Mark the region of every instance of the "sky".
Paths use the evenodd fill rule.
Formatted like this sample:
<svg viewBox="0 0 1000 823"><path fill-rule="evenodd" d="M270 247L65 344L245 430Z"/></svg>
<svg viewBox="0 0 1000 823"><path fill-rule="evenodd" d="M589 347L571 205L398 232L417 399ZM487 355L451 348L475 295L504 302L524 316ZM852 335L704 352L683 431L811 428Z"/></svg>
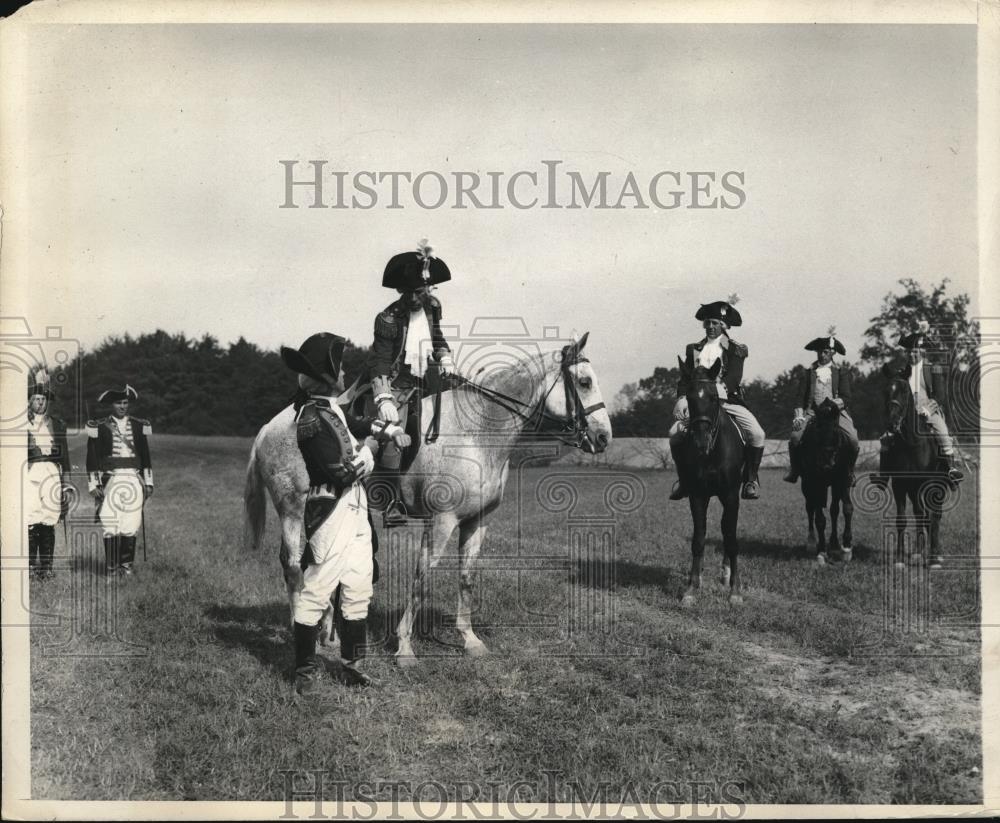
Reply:
<svg viewBox="0 0 1000 823"><path fill-rule="evenodd" d="M472 25L90 26L39 27L27 52L23 126L30 139L17 156L21 195L4 208L4 233L23 244L23 289L7 290L3 314L25 315L34 329L56 326L88 348L109 335L164 330L232 342L241 336L266 348L297 344L322 329L370 344L374 315L396 296L379 285L386 261L426 237L454 275L438 292L454 340L486 327L482 317L520 318L529 335L590 331L588 349L606 399L660 365L672 366L687 343L701 338L697 306L737 292L744 325L731 334L750 348L745 376L768 378L812 358L803 345L835 325L852 361L883 298L905 276L929 285L947 277L977 305L975 28L970 26L717 25L605 26ZM480 174L544 173L547 160L590 181L606 170L612 203L630 171L643 190L657 172L741 172L745 202L735 209L530 209L419 208L403 187L403 208L391 209L385 183L376 208L309 209L307 193L295 191L299 209L284 209L284 160L297 160L302 178L309 160L326 160L326 172L393 171Z"/></svg>

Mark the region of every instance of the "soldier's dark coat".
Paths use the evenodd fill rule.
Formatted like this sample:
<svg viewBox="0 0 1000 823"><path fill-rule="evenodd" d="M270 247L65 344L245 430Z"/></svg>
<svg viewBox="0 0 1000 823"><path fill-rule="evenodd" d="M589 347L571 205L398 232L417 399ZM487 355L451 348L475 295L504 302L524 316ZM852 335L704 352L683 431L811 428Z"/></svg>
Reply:
<svg viewBox="0 0 1000 823"><path fill-rule="evenodd" d="M743 376L744 361L748 355L748 348L744 345L730 339L727 347L723 347L721 356L722 366L719 378L725 385L728 398L727 402L745 405L743 398L741 385ZM685 366L688 374L693 374L698 355L708 341L707 337L696 343L687 344L685 354ZM677 389L678 397L683 397L687 395L690 388L688 379L682 373Z"/></svg>
<svg viewBox="0 0 1000 823"><path fill-rule="evenodd" d="M405 381L408 376L409 368L403 369L402 361L411 310L400 299L392 303L376 316L374 327L374 340L367 364L370 379L377 377L387 377L397 385L397 378L402 377ZM424 304L424 309L431 332L435 360L442 355L451 351L440 327L442 309L440 301L430 295Z"/></svg>
<svg viewBox="0 0 1000 823"><path fill-rule="evenodd" d="M60 466L65 476L71 471L71 466L67 438L67 431L65 422L60 418L48 414L49 425L53 439L53 451L49 454L44 454L38 446L32 432L28 431L28 464L40 462L53 462Z"/></svg>
<svg viewBox="0 0 1000 823"><path fill-rule="evenodd" d="M832 396L843 400L846 408L851 400L852 382L849 369L830 363ZM805 411L814 407L813 401L817 376L816 371L821 365L816 361L809 368L807 378L803 381L804 387L801 406Z"/></svg>
<svg viewBox="0 0 1000 823"><path fill-rule="evenodd" d="M88 433L86 467L88 473L104 473L116 468L127 468L118 462L122 458L113 458L114 430L115 425L112 416L93 421L88 421L87 428ZM151 431L151 425L148 420L130 416L129 420L135 456L129 460L135 464L126 467L152 471L148 436Z"/></svg>

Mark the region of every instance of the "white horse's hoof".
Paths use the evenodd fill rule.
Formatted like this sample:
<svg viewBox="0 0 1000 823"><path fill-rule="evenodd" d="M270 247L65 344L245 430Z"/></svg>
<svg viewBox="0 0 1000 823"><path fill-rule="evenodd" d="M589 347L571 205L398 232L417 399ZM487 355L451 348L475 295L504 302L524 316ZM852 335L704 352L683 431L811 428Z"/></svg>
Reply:
<svg viewBox="0 0 1000 823"><path fill-rule="evenodd" d="M851 562L853 554L852 549L848 547L842 548L842 559L844 563Z"/></svg>
<svg viewBox="0 0 1000 823"><path fill-rule="evenodd" d="M682 599L681 602L682 607L688 608L694 606L696 601L696 597L692 594L685 594Z"/></svg>
<svg viewBox="0 0 1000 823"><path fill-rule="evenodd" d="M732 606L739 606L743 605L744 601L743 596L736 594L731 594L729 597L729 604Z"/></svg>
<svg viewBox="0 0 1000 823"><path fill-rule="evenodd" d="M413 668L419 665L419 660L413 653L403 655L397 654L396 657L396 662L399 667L405 669Z"/></svg>
<svg viewBox="0 0 1000 823"><path fill-rule="evenodd" d="M902 560L898 560L894 562L894 567L897 569L903 569L905 568L905 564Z"/></svg>
<svg viewBox="0 0 1000 823"><path fill-rule="evenodd" d="M466 656L474 659L478 659L486 657L490 654L489 650L485 644L481 642L469 644L464 647L464 652Z"/></svg>
<svg viewBox="0 0 1000 823"><path fill-rule="evenodd" d="M934 556L929 565L929 569L934 570L939 570L943 568L943 558L940 556Z"/></svg>
<svg viewBox="0 0 1000 823"><path fill-rule="evenodd" d="M825 553L818 553L816 559L817 564L824 567L827 563L827 557Z"/></svg>

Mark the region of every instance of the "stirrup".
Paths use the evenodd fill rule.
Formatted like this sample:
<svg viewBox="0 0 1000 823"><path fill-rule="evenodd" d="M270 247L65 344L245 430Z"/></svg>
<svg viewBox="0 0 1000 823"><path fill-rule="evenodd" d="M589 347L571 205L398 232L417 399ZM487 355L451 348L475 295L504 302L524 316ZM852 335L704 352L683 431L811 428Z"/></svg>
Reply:
<svg viewBox="0 0 1000 823"><path fill-rule="evenodd" d="M797 483L799 480L799 473L793 470L789 470L783 478L784 482L793 483Z"/></svg>
<svg viewBox="0 0 1000 823"><path fill-rule="evenodd" d="M759 482L756 480L750 480L743 484L741 495L741 499L754 500L759 499L760 495L759 490Z"/></svg>
<svg viewBox="0 0 1000 823"><path fill-rule="evenodd" d="M383 511L383 527L389 528L408 524L408 517L399 500L395 500Z"/></svg>
<svg viewBox="0 0 1000 823"><path fill-rule="evenodd" d="M676 480L668 500L681 500L687 498L689 494L683 483L679 480Z"/></svg>

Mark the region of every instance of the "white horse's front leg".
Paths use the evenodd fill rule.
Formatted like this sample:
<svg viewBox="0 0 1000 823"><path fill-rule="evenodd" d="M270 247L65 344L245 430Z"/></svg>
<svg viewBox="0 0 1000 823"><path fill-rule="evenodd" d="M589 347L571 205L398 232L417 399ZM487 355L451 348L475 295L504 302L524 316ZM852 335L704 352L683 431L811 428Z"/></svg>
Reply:
<svg viewBox="0 0 1000 823"><path fill-rule="evenodd" d="M475 567L486 532L486 527L479 517L461 524L459 536L460 575L458 605L456 617L456 628L463 638L465 653L472 657L483 657L489 653L488 648L473 630L471 620L472 597L475 578Z"/></svg>
<svg viewBox="0 0 1000 823"><path fill-rule="evenodd" d="M280 553L282 565L287 571L289 559L298 555L302 520L301 512L294 515L284 515L281 520L282 543ZM293 579L286 572L285 577L287 594L289 603L289 626L292 627L299 593Z"/></svg>
<svg viewBox="0 0 1000 823"><path fill-rule="evenodd" d="M421 542L421 547L409 601L397 628L398 645L396 655L397 663L403 667L414 666L418 661L412 649L412 631L414 622L424 599L426 578L436 566L456 524L455 518L449 514L441 514L424 526Z"/></svg>

